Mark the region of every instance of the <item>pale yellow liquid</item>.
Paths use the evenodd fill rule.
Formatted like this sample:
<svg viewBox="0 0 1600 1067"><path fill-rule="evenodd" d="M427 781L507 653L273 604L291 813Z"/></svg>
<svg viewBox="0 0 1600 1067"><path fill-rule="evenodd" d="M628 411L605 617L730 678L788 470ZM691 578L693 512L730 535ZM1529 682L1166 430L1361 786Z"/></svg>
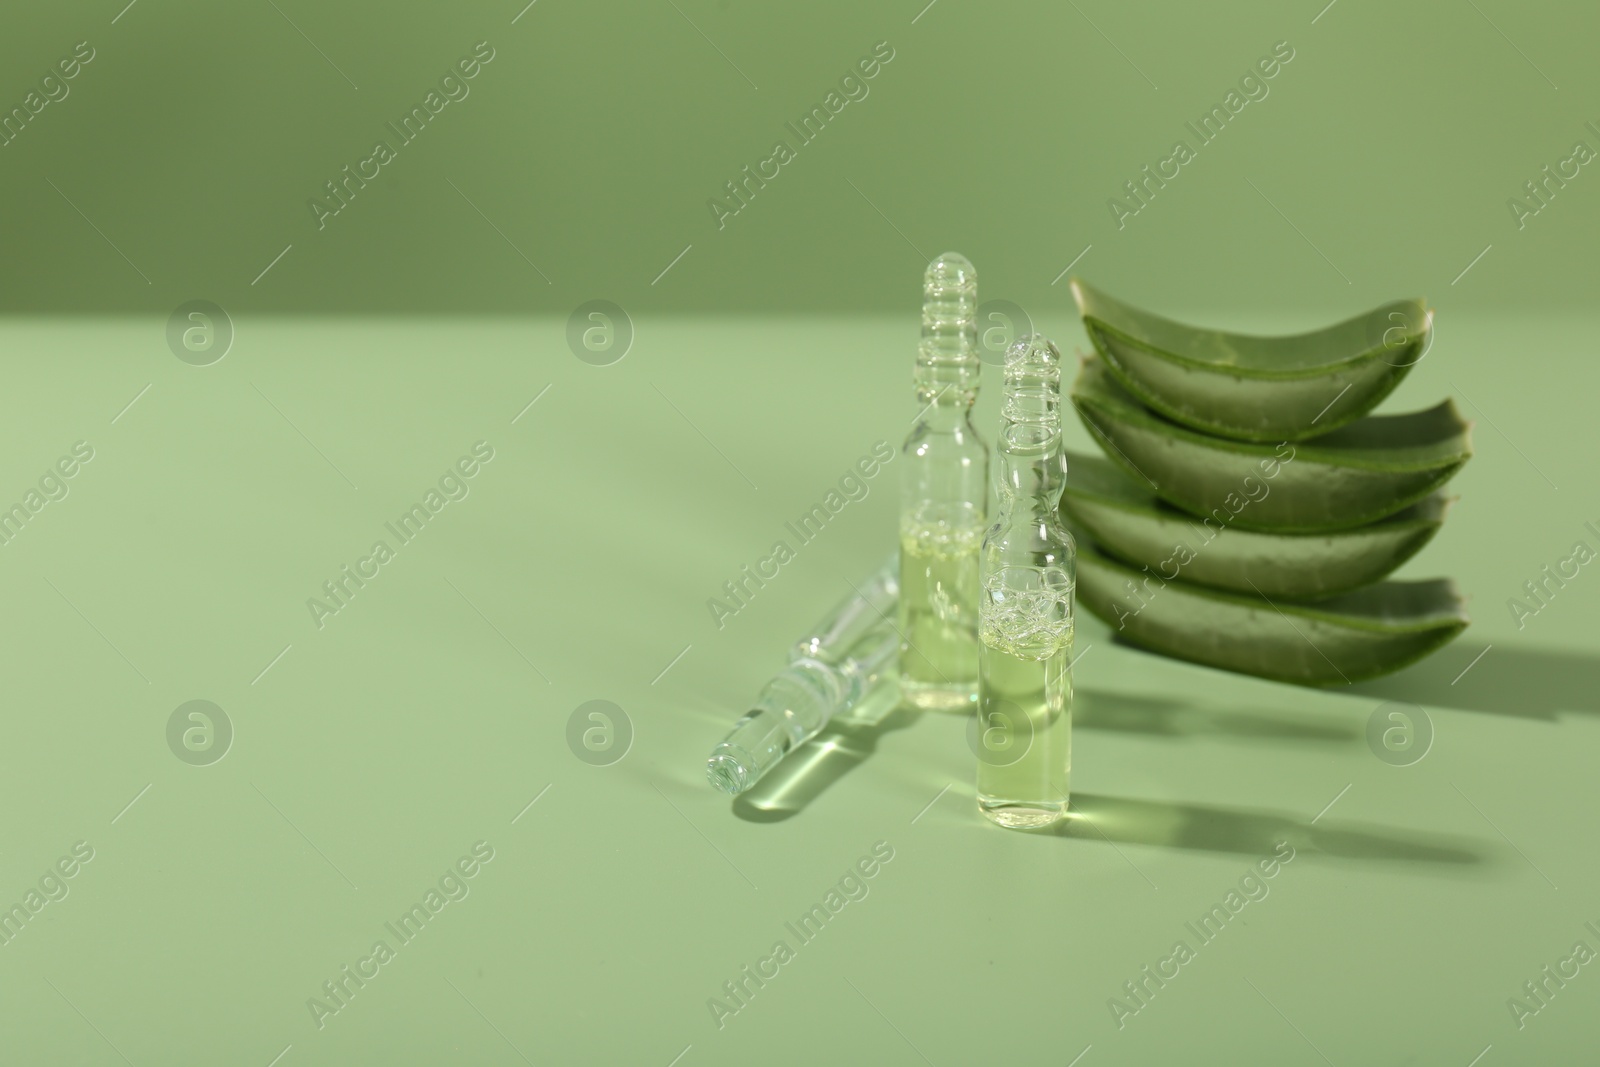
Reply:
<svg viewBox="0 0 1600 1067"><path fill-rule="evenodd" d="M1040 633L1038 642L1002 648L985 641L980 645L978 804L983 814L1000 825L1011 828L1045 827L1067 816L1071 758L1071 629L1063 636L1051 637Z"/></svg>
<svg viewBox="0 0 1600 1067"><path fill-rule="evenodd" d="M904 702L924 710L968 712L976 705L978 676L978 641L979 550L983 534L981 526L909 525L902 529L899 616L899 628L902 638L900 661L900 689Z"/></svg>

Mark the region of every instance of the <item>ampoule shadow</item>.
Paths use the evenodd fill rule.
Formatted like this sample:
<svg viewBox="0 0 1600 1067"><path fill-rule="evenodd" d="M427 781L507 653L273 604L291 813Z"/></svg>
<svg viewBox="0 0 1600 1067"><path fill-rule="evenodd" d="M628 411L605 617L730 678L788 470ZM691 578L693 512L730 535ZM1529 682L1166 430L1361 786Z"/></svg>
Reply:
<svg viewBox="0 0 1600 1067"><path fill-rule="evenodd" d="M1198 705L1191 701L1163 696L1126 694L1105 690L1078 688L1075 693L1073 728L1176 737L1223 735L1255 739L1360 743L1364 736L1362 723L1327 715L1312 719L1303 712L1246 711Z"/></svg>
<svg viewBox="0 0 1600 1067"><path fill-rule="evenodd" d="M1072 838L1254 856L1269 854L1284 840L1297 849L1341 859L1471 866L1489 861L1491 851L1481 839L1350 823L1316 824L1307 819L1287 813L1113 797L1074 792L1071 799L1072 816L1050 830L1053 835Z"/></svg>
<svg viewBox="0 0 1600 1067"><path fill-rule="evenodd" d="M921 713L902 704L876 722L865 724L836 721L786 757L752 788L734 799L731 810L735 816L748 822L767 823L783 821L799 814L834 783L870 758L876 750L879 738L888 733L906 728L919 721Z"/></svg>

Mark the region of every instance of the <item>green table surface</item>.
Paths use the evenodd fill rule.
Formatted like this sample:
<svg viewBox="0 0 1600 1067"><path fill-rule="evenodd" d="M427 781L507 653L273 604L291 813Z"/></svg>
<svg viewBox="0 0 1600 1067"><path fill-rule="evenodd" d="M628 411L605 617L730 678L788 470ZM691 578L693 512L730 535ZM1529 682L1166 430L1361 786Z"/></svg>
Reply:
<svg viewBox="0 0 1600 1067"><path fill-rule="evenodd" d="M1181 664L1120 645L1090 616L1079 623L1073 821L1062 835L1006 833L978 817L961 718L900 714L813 745L754 801L734 803L706 785L702 762L802 630L892 549L898 500L894 462L719 629L706 605L880 439L898 446L916 413L909 386L916 315L893 318L640 318L626 358L601 368L572 357L560 319L241 318L227 358L195 368L167 351L162 319L11 320L0 327L9 383L0 400L0 503L19 502L81 440L94 454L0 551L5 626L5 742L0 747L0 907L55 893L0 946L0 1062L11 1064L938 1064L1497 1064L1586 1062L1594 1056L1600 968L1572 961L1575 942L1600 952L1599 770L1600 568L1585 567L1519 627L1506 602L1600 527L1592 318L1440 316L1439 342L1384 409L1420 408L1453 394L1475 423L1476 457L1452 485L1461 498L1440 535L1401 576L1453 575L1470 597L1475 624L1449 648L1401 674L1341 691L1309 691ZM1368 718L1389 700L1421 706L1435 736L1420 762L1395 767L1368 747ZM214 701L233 726L225 758L197 767L168 748L168 719L187 700ZM591 699L620 706L633 735L621 760L592 766L568 748L568 719ZM387 530L480 441L494 454L409 543ZM788 929L876 847L892 856L809 942ZM1294 857L1207 943L1190 929L1279 846ZM382 539L394 555L320 627L306 603ZM790 957L732 1014L709 1005L784 940ZM389 927L441 885L450 896L408 942ZM335 1011L316 1008L346 966L369 973ZM1068 349L1085 343L1065 304L1040 323ZM1518 1022L1507 1003L1542 978L1548 1001ZM977 420L992 438L999 381L989 367ZM1193 955L1157 988L1148 978L1181 940ZM1152 990L1137 1014L1114 1011L1127 981Z"/></svg>

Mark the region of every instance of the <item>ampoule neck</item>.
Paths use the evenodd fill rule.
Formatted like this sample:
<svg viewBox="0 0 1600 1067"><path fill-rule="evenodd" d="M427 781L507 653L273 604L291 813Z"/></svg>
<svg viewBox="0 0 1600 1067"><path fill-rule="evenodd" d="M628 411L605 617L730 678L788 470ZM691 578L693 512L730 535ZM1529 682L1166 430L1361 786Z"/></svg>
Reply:
<svg viewBox="0 0 1600 1067"><path fill-rule="evenodd" d="M938 432L947 432L971 429L971 417L975 399L974 395L969 394L964 398L951 399L949 395L925 406L919 419L920 423L930 430Z"/></svg>
<svg viewBox="0 0 1600 1067"><path fill-rule="evenodd" d="M1065 482L1062 466L1062 454L1059 449L1042 454L1027 454L1001 449L998 453L998 467L995 482L997 510L1002 513L1053 515L1059 505Z"/></svg>
<svg viewBox="0 0 1600 1067"><path fill-rule="evenodd" d="M1007 353L1001 431L997 439L996 494L1002 513L1024 512L1053 524L1055 511L1066 482L1060 413L1060 351L1042 335L1030 335L1013 344Z"/></svg>
<svg viewBox="0 0 1600 1067"><path fill-rule="evenodd" d="M975 404L978 394L978 376L975 370L969 372L966 368L947 365L927 365L920 358L914 377L913 395L918 405L930 409L945 408L967 411Z"/></svg>
<svg viewBox="0 0 1600 1067"><path fill-rule="evenodd" d="M957 253L945 253L930 263L924 276L924 295L921 333L914 373L915 392L919 405L951 404L970 407L977 397L981 364L977 344L977 290L976 273L969 261Z"/></svg>

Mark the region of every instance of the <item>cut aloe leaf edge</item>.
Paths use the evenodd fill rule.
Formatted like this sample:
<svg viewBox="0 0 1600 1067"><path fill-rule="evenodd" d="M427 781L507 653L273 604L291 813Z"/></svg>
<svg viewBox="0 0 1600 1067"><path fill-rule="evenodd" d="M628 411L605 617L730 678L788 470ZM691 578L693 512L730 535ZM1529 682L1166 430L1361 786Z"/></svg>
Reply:
<svg viewBox="0 0 1600 1067"><path fill-rule="evenodd" d="M1432 408L1406 414L1369 416L1310 442L1268 444L1222 439L1184 427L1146 408L1120 386L1098 356L1084 356L1070 397L1087 429L1111 459L1169 503L1202 518L1210 515L1238 528L1291 533L1320 533L1365 525L1393 515L1442 487L1471 456L1470 427L1449 399Z"/></svg>
<svg viewBox="0 0 1600 1067"><path fill-rule="evenodd" d="M1427 351L1432 340L1432 314L1420 299L1393 301L1325 328L1296 335L1258 336L1187 325L1124 303L1075 277L1070 284L1089 338L1123 387L1145 404L1178 423L1213 434L1253 441L1302 440L1325 434L1364 416L1386 398Z"/></svg>
<svg viewBox="0 0 1600 1067"><path fill-rule="evenodd" d="M1470 623L1460 594L1450 579L1381 582L1350 593L1309 603L1226 592L1178 581L1159 582L1102 554L1090 541L1079 541L1077 588L1079 602L1130 643L1161 654L1207 666L1307 686L1341 686L1391 673L1419 660L1455 638Z"/></svg>
<svg viewBox="0 0 1600 1067"><path fill-rule="evenodd" d="M1247 594L1255 592L1271 597L1307 599L1338 594L1383 579L1418 552L1439 531L1450 502L1442 493L1435 493L1385 519L1363 527L1320 534L1289 534L1262 532L1195 518L1169 505L1103 457L1068 452L1068 481L1061 502L1063 516L1089 533L1100 549L1119 561L1167 580L1175 579Z"/></svg>

